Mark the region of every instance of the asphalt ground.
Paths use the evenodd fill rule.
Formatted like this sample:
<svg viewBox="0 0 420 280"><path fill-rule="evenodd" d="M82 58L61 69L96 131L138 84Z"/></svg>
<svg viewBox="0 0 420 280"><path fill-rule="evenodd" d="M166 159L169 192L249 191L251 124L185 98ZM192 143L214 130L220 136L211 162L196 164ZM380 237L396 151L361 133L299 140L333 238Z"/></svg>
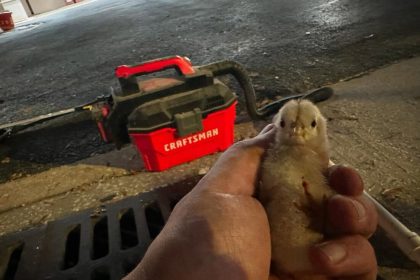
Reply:
<svg viewBox="0 0 420 280"><path fill-rule="evenodd" d="M115 67L122 64L133 64L143 61L176 54L188 56L197 65L225 59L233 59L245 65L251 72L255 72L254 82L261 97L314 88L385 65L398 60L420 54L420 2L415 0L397 2L390 0L362 1L339 0L325 1L280 1L218 0L209 2L192 0L178 1L125 1L97 0L69 9L39 17L19 25L15 31L2 33L0 37L0 100L0 123L26 118L77 105L109 92L109 87L117 85L113 72Z"/></svg>

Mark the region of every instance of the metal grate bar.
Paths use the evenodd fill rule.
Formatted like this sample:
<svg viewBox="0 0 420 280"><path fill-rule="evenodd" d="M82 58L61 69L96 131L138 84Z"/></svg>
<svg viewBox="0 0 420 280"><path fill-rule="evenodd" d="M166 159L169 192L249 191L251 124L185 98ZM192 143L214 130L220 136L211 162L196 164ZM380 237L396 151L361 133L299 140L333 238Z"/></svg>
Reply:
<svg viewBox="0 0 420 280"><path fill-rule="evenodd" d="M102 214L96 217L94 209L90 209L47 224L37 228L0 237L0 279L14 280L35 279L93 280L120 279L135 267L145 253L152 240L159 232L168 218L175 202L182 198L191 188L187 186L171 186L128 198L105 206ZM14 266L10 268L13 273L7 272L10 260ZM17 247L19 251L14 254Z"/></svg>
<svg viewBox="0 0 420 280"><path fill-rule="evenodd" d="M2 247L2 244L6 244L7 248L8 244L12 244L16 242L20 242L24 245L20 260L18 264L16 273L14 279L28 279L26 275L30 275L31 277L36 279L38 275L38 270L33 268L36 268L41 259L41 252L43 249L43 234L46 228L45 225L38 228L22 232L19 233L19 236L14 236L12 235L4 239L10 239L4 243L0 239L0 247ZM4 250L0 248L0 252Z"/></svg>

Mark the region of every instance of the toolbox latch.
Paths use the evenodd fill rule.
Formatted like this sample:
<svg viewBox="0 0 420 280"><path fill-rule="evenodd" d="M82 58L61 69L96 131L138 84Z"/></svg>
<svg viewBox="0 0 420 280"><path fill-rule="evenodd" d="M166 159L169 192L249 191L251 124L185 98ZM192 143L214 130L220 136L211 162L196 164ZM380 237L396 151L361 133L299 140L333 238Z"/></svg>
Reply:
<svg viewBox="0 0 420 280"><path fill-rule="evenodd" d="M202 113L200 109L196 108L192 111L181 113L175 114L175 121L178 135L181 137L194 133L198 132L203 130L202 119Z"/></svg>

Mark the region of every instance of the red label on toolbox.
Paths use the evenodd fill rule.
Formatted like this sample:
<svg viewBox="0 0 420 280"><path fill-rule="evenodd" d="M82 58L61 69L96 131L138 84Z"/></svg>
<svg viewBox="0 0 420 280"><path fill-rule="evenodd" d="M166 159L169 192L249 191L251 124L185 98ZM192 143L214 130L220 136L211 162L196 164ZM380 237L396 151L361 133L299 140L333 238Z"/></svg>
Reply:
<svg viewBox="0 0 420 280"><path fill-rule="evenodd" d="M233 143L234 135L234 122L236 113L235 109L236 101L231 105L223 110L209 114L203 121L203 131L182 138L178 138L176 129L172 128L163 128L150 133L131 133L130 136L140 152L142 156L146 169L150 171L161 171L179 164L190 161L203 156L227 149Z"/></svg>
<svg viewBox="0 0 420 280"><path fill-rule="evenodd" d="M172 151L177 149L182 148L195 143L218 136L219 134L219 130L220 129L217 128L213 129L198 133L169 143L163 145L163 150L166 152Z"/></svg>

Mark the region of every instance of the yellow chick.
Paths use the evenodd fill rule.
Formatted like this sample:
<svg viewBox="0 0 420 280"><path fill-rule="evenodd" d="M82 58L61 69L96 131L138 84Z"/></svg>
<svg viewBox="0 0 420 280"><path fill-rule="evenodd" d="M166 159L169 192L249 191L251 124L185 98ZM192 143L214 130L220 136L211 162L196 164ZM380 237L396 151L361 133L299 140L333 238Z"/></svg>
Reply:
<svg viewBox="0 0 420 280"><path fill-rule="evenodd" d="M327 198L331 196L333 192L327 184L325 175L328 167L329 157L329 150L326 119L322 115L318 108L308 100L292 100L285 104L274 118L273 122L277 129L275 140L272 146L267 152L267 156L262 165L262 180L259 191L259 198L267 211L271 233L272 259L272 270L278 274L285 273L293 276L297 279L327 279L322 276L309 275L313 268L308 257L308 251L310 246L323 240L325 224L325 209Z"/></svg>

